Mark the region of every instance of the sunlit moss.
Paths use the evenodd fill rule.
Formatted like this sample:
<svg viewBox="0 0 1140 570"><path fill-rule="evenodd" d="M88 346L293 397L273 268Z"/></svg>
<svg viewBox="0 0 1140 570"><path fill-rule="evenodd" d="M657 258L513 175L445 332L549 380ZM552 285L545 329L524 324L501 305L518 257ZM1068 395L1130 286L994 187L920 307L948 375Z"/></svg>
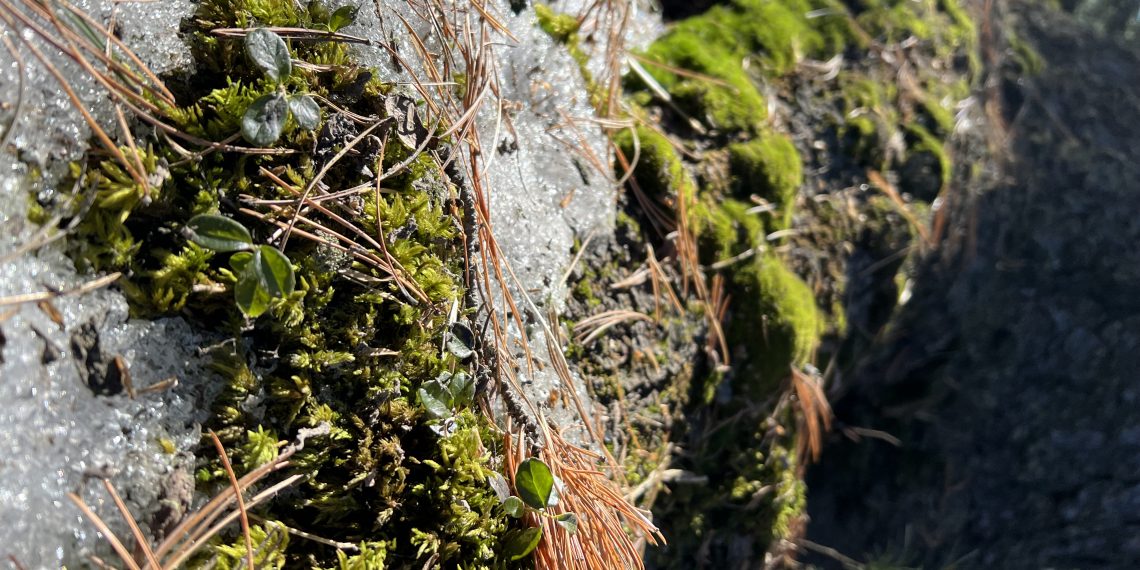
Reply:
<svg viewBox="0 0 1140 570"><path fill-rule="evenodd" d="M790 226L793 207L798 190L803 181L802 161L798 152L788 138L774 133L765 133L750 141L728 146L731 172L735 188L739 196L757 195L774 205L776 209L773 215L768 217L770 227L774 230L784 229Z"/></svg>

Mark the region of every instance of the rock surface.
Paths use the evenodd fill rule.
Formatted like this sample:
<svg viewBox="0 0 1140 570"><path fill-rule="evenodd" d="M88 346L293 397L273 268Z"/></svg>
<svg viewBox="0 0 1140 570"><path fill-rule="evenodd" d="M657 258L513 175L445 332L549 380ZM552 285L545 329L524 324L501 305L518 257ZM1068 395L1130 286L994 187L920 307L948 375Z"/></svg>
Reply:
<svg viewBox="0 0 1140 570"><path fill-rule="evenodd" d="M1039 74L1022 74L1011 61L989 72L1000 85L1001 121L1009 138L1004 176L957 212L961 224L974 226L958 252L929 257L918 274L912 299L891 319L891 333L864 358L835 412L846 427L872 428L899 437L899 447L869 437L856 444L839 437L809 477L811 492L809 538L857 558L934 568L1134 568L1140 561L1136 508L1140 490L1136 369L1140 344L1140 307L1134 298L1140 278L1137 178L1140 155L1137 53L1062 14L1028 2L1012 2L993 16L1006 41L1026 40L1043 63Z"/></svg>

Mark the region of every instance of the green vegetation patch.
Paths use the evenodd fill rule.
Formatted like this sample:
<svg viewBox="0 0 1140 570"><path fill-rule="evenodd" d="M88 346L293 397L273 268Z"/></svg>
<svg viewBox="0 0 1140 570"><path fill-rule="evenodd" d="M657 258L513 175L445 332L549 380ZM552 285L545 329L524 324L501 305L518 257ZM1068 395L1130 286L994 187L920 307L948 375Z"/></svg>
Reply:
<svg viewBox="0 0 1140 570"><path fill-rule="evenodd" d="M287 469L303 479L256 513L266 522L253 528L254 539L267 541L257 557L266 567L381 567L392 562L419 567L431 560L444 567L497 568L510 566L503 538L522 524L509 520L489 482L492 455L499 436L467 395L433 400L436 387L473 386L465 356L441 349L451 329L450 308L463 298L462 234L450 211L457 203L456 191L431 152L407 162L412 151L385 123L370 138L361 135L371 125L316 101L331 101L367 116L400 105L414 115L416 102L350 60L343 43L283 39L262 29L254 49L240 37L218 37L211 29L269 26L326 30L345 24L344 16L282 0L209 0L199 5L190 39L198 70L177 92L177 106L162 108L172 125L195 138L230 141L231 147L194 152L168 143L123 152L146 170L147 184L140 184L109 158L73 168L74 179L94 200L79 226L72 255L80 269L123 272L121 283L135 316L181 315L226 339L212 348L212 368L225 381L206 426L218 432L239 476L276 457L279 440L293 440L299 430L328 424L327 435L311 437ZM241 538L224 534L205 555L224 567L238 566L246 551ZM199 490L212 494L230 485L219 463L209 460L198 468ZM308 189L312 196L358 186L368 189L304 209L295 221L293 201ZM345 552L283 533L281 524L359 548L359 552ZM264 290L256 303L242 303L242 286L252 278ZM355 255L336 245L335 231L356 241ZM389 173L380 192L373 189L378 173ZM250 265L265 262L267 271L250 273ZM201 457L215 457L212 446L201 449ZM436 140L429 147L443 149L449 141ZM282 230L296 222L287 243ZM381 267L395 266L399 281Z"/></svg>
<svg viewBox="0 0 1140 570"><path fill-rule="evenodd" d="M772 204L775 209L767 218L769 227L774 230L785 229L790 226L793 207L798 190L803 181L802 161L798 152L790 140L783 135L767 132L747 142L733 144L728 147L731 174L737 195L744 197L755 194Z"/></svg>

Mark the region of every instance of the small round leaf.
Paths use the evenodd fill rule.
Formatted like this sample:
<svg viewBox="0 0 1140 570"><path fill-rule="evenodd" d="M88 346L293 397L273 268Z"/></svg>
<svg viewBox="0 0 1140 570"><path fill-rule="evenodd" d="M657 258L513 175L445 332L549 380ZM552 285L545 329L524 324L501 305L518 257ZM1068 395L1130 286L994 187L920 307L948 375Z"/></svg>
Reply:
<svg viewBox="0 0 1140 570"><path fill-rule="evenodd" d="M514 518L521 518L525 512L525 506L522 500L515 496L511 496L502 502L503 509L508 515Z"/></svg>
<svg viewBox="0 0 1140 570"><path fill-rule="evenodd" d="M519 496L526 504L535 509L544 509L553 495L554 478L548 466L540 460L535 458L529 458L521 463L517 469L515 479L515 483Z"/></svg>
<svg viewBox="0 0 1140 570"><path fill-rule="evenodd" d="M259 147L267 147L276 142L282 133L289 110L289 105L284 96L279 93L272 93L263 96L254 101L243 115L241 129L243 137L250 143Z"/></svg>
<svg viewBox="0 0 1140 570"><path fill-rule="evenodd" d="M279 35L265 28L257 28L248 33L245 38L245 47L248 57L274 81L278 81L283 77L287 77L291 74L292 62L288 47Z"/></svg>
<svg viewBox="0 0 1140 570"><path fill-rule="evenodd" d="M220 252L227 252L248 250L252 248L253 240L249 231L240 223L230 218L214 215L197 215L188 221L186 227L187 238L200 246Z"/></svg>
<svg viewBox="0 0 1140 570"><path fill-rule="evenodd" d="M268 245L263 245L258 248L259 262L256 267L264 289L271 297L284 297L293 293L295 286L295 275L289 259L277 249Z"/></svg>
<svg viewBox="0 0 1140 570"><path fill-rule="evenodd" d="M447 351L454 355L462 361L469 358L473 355L474 335L468 326L456 321L452 326L448 334L446 345Z"/></svg>
<svg viewBox="0 0 1140 570"><path fill-rule="evenodd" d="M429 416L434 419L443 419L451 416L450 408L446 402L446 393L444 389L436 384L429 382L417 390L417 396L420 403L427 411Z"/></svg>
<svg viewBox="0 0 1140 570"><path fill-rule="evenodd" d="M555 521L570 534L572 535L576 533L578 528L578 520L577 515L571 512L566 512L555 517Z"/></svg>
<svg viewBox="0 0 1140 570"><path fill-rule="evenodd" d="M298 125L303 129L312 131L320 124L320 108L314 99L308 95L293 95L288 101L290 110Z"/></svg>
<svg viewBox="0 0 1140 570"><path fill-rule="evenodd" d="M233 254L230 258L229 263L235 275L240 279L247 273L256 279L256 275L249 271L249 267L254 257L254 253L244 251Z"/></svg>
<svg viewBox="0 0 1140 570"><path fill-rule="evenodd" d="M452 375L447 384L451 399L452 406L456 408L470 404L474 400L475 392L475 384L473 378L463 372L458 372Z"/></svg>

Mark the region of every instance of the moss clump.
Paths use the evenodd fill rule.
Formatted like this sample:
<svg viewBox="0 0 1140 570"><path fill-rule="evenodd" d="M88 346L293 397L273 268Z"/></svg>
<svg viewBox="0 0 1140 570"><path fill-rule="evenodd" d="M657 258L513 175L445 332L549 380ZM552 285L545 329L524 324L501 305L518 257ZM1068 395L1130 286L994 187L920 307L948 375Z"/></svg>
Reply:
<svg viewBox="0 0 1140 570"><path fill-rule="evenodd" d="M544 4L535 4L534 8L539 25L550 37L567 48L568 52L577 64L590 94L592 104L596 107L602 102L602 94L598 85L594 82L592 74L588 69L589 57L582 49L579 35L580 23L574 16L567 14L561 14L554 12L552 8Z"/></svg>
<svg viewBox="0 0 1140 570"><path fill-rule="evenodd" d="M718 201L707 195L702 197L692 216L694 220L692 228L702 246L702 257L714 259L718 261L731 258L759 245L764 241L765 227L759 216L749 212L751 205L731 198Z"/></svg>
<svg viewBox="0 0 1140 570"><path fill-rule="evenodd" d="M770 229L784 229L790 226L793 207L798 189L803 182L802 163L799 153L787 137L773 133L765 133L750 141L728 146L730 167L735 189L739 196L755 194L775 205L776 209L768 218Z"/></svg>
<svg viewBox="0 0 1140 570"><path fill-rule="evenodd" d="M670 94L677 105L690 115L721 130L750 132L760 127L767 117L766 102L744 70L740 52L723 44L718 38L717 30L711 26L683 23L650 46L646 55L652 60L694 72L701 76L681 76L653 67L649 71Z"/></svg>
<svg viewBox="0 0 1140 570"><path fill-rule="evenodd" d="M692 200L696 195L696 186L673 145L665 136L650 128L639 126L634 131L626 130L614 136L614 142L626 157L631 160L636 156L638 161L634 166L634 177L640 189L648 195L661 200L674 199L678 196L686 200Z"/></svg>
<svg viewBox="0 0 1140 570"><path fill-rule="evenodd" d="M580 25L576 18L568 14L557 14L547 4L535 4L534 8L540 27L557 42L569 45L578 43L577 35Z"/></svg>
<svg viewBox="0 0 1140 570"><path fill-rule="evenodd" d="M760 128L767 116L766 104L747 68L750 62L756 61L756 74L781 75L788 73L805 57L826 58L841 52L854 37L842 10L829 0L737 0L727 5L716 6L701 15L681 22L650 46L645 55L652 60L668 66L686 70L695 74L678 74L658 66L649 66L648 70L686 113L721 130L729 132L754 132ZM808 18L809 12L829 8L821 17ZM632 88L645 87L634 81Z"/></svg>
<svg viewBox="0 0 1140 570"><path fill-rule="evenodd" d="M823 323L812 292L805 282L793 273L775 255L764 255L733 273L735 307L730 325L730 336L745 344L748 355L733 384L751 398L766 398L775 392L781 382L789 376L791 367L809 362L823 329Z"/></svg>

